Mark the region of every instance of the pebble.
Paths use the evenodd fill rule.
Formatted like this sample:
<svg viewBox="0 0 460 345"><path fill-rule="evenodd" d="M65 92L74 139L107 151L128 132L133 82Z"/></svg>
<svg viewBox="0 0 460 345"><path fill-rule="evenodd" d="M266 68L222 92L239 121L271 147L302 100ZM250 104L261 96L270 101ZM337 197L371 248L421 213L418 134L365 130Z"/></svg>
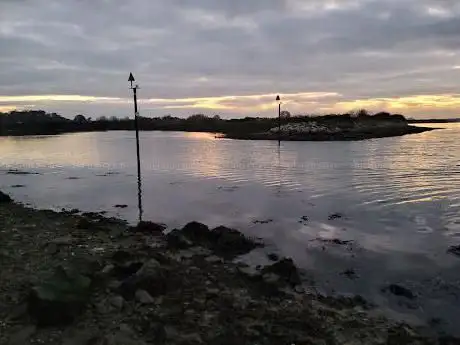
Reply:
<svg viewBox="0 0 460 345"><path fill-rule="evenodd" d="M109 301L111 305L119 310L121 310L122 309L124 304L124 300L122 296L116 295L118 296L115 296L111 297Z"/></svg>
<svg viewBox="0 0 460 345"><path fill-rule="evenodd" d="M147 291L143 290L137 290L135 294L136 300L142 304L151 304L155 302L153 298Z"/></svg>
<svg viewBox="0 0 460 345"><path fill-rule="evenodd" d="M63 236L50 241L50 243L58 245L69 245L73 242L73 238L70 236Z"/></svg>
<svg viewBox="0 0 460 345"><path fill-rule="evenodd" d="M11 336L8 345L23 345L29 343L29 339L36 331L36 326L32 325L19 329L17 332Z"/></svg>

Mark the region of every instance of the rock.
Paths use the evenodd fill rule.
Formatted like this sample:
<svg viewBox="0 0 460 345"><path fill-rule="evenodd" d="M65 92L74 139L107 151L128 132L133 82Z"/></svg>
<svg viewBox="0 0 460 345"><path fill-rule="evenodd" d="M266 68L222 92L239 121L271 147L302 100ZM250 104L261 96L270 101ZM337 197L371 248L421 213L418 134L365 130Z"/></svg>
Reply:
<svg viewBox="0 0 460 345"><path fill-rule="evenodd" d="M135 294L135 296L136 300L142 304L150 304L154 303L154 299L152 297L147 291L143 290L137 290Z"/></svg>
<svg viewBox="0 0 460 345"><path fill-rule="evenodd" d="M178 250L185 249L189 248L189 247L193 246L193 242L188 239L182 234L181 230L175 229L166 235L167 244L169 248Z"/></svg>
<svg viewBox="0 0 460 345"><path fill-rule="evenodd" d="M22 318L27 315L28 310L27 303L22 303L12 308L14 309L12 309L10 312L7 317L7 320L16 321Z"/></svg>
<svg viewBox="0 0 460 345"><path fill-rule="evenodd" d="M277 254L271 253L267 255L268 259L271 261L277 261L279 260L279 256Z"/></svg>
<svg viewBox="0 0 460 345"><path fill-rule="evenodd" d="M206 225L196 222L189 223L180 230L174 230L167 235L168 246L178 249L184 249L189 247L192 245L199 245L208 247L215 252L215 253L224 257L232 257L246 253L255 248L262 245L247 238L239 231L222 226L216 228L211 231Z"/></svg>
<svg viewBox="0 0 460 345"><path fill-rule="evenodd" d="M122 284L123 283L117 280L112 280L114 281L110 281L107 285L107 288L111 291L118 291L120 288Z"/></svg>
<svg viewBox="0 0 460 345"><path fill-rule="evenodd" d="M460 245L456 246L452 246L446 251L449 253L460 257Z"/></svg>
<svg viewBox="0 0 460 345"><path fill-rule="evenodd" d="M181 231L185 236L194 242L206 242L210 240L212 236L211 232L207 226L201 223L195 222L190 222L183 227Z"/></svg>
<svg viewBox="0 0 460 345"><path fill-rule="evenodd" d="M58 245L53 243L50 243L47 247L47 249L46 247L48 253L52 255L53 255L57 254L60 250Z"/></svg>
<svg viewBox="0 0 460 345"><path fill-rule="evenodd" d="M0 191L0 203L11 203L12 201L11 197L8 195Z"/></svg>
<svg viewBox="0 0 460 345"><path fill-rule="evenodd" d="M132 253L129 252L124 250L116 250L112 256L112 260L120 263L123 262L125 262L132 259L133 257Z"/></svg>
<svg viewBox="0 0 460 345"><path fill-rule="evenodd" d="M104 335L97 335L92 331L84 330L78 332L74 334L70 337L64 340L63 345L147 345L141 340L136 339L135 333L131 330L118 330L110 334Z"/></svg>
<svg viewBox="0 0 460 345"><path fill-rule="evenodd" d="M36 326L34 325L30 325L19 329L17 332L12 335L11 335L9 340L8 345L20 345L29 344L29 338L35 334L36 330Z"/></svg>
<svg viewBox="0 0 460 345"><path fill-rule="evenodd" d="M144 263L140 262L129 262L127 263L121 264L117 264L112 271L114 276L118 279L121 280L127 279L135 274L140 270Z"/></svg>
<svg viewBox="0 0 460 345"><path fill-rule="evenodd" d="M343 272L340 274L344 275L350 279L354 279L358 278L358 276L355 271L354 269L348 269Z"/></svg>
<svg viewBox="0 0 460 345"><path fill-rule="evenodd" d="M103 315L111 313L113 309L112 305L105 299L99 302L94 305L98 313Z"/></svg>
<svg viewBox="0 0 460 345"><path fill-rule="evenodd" d="M347 245L352 243L354 241L348 240L341 240L337 238L329 239L322 238L318 238L315 240L325 243L340 245ZM313 239L312 241L314 241Z"/></svg>
<svg viewBox="0 0 460 345"><path fill-rule="evenodd" d="M213 263L222 262L222 259L219 257L215 255L212 255L207 257L206 256L205 261L209 263Z"/></svg>
<svg viewBox="0 0 460 345"><path fill-rule="evenodd" d="M37 175L40 173L32 172L23 171L16 169L11 169L7 171L7 174L12 175Z"/></svg>
<svg viewBox="0 0 460 345"><path fill-rule="evenodd" d="M101 272L104 275L110 275L114 270L115 266L111 264L109 264L105 266L104 267Z"/></svg>
<svg viewBox="0 0 460 345"><path fill-rule="evenodd" d="M412 300L416 298L416 295L410 290L409 289L397 284L390 284L390 285L382 289L383 292L389 291L391 293L397 296L399 296L407 298Z"/></svg>
<svg viewBox="0 0 460 345"><path fill-rule="evenodd" d="M272 273L266 273L262 275L262 279L267 283L273 284L274 283L278 282L280 280L280 276L276 274Z"/></svg>
<svg viewBox="0 0 460 345"><path fill-rule="evenodd" d="M243 267L237 267L237 271L249 277L256 277L260 275L260 273L255 269L249 266L245 266Z"/></svg>
<svg viewBox="0 0 460 345"><path fill-rule="evenodd" d="M253 224L267 224L273 222L273 220L271 219L268 219L264 220L255 220L254 219Z"/></svg>
<svg viewBox="0 0 460 345"><path fill-rule="evenodd" d="M118 331L116 332L106 336L103 338L103 342L99 343L102 345L147 345L144 341L137 339L134 333L132 332ZM98 343L94 343L98 345L100 344Z"/></svg>
<svg viewBox="0 0 460 345"><path fill-rule="evenodd" d="M123 309L124 301L123 297L118 295L114 296L109 299L110 304L118 310L122 310Z"/></svg>
<svg viewBox="0 0 460 345"><path fill-rule="evenodd" d="M262 274L272 273L277 275L282 278L282 280L289 284L289 285L294 286L300 284L301 282L300 276L296 267L292 259L285 258L269 266L264 267L262 270Z"/></svg>
<svg viewBox="0 0 460 345"><path fill-rule="evenodd" d="M261 246L261 244L255 242L250 239L246 238L242 233L234 229L232 229L222 226L216 227L218 228L213 229L211 238L212 242L213 248L217 253L223 256L229 256L231 257L244 254L252 250L257 247Z"/></svg>
<svg viewBox="0 0 460 345"><path fill-rule="evenodd" d="M116 208L126 208L129 206L125 204L118 204L113 206Z"/></svg>
<svg viewBox="0 0 460 345"><path fill-rule="evenodd" d="M74 239L70 236L64 236L62 237L61 237L54 239L49 242L50 243L58 245L68 245L72 244L72 243Z"/></svg>
<svg viewBox="0 0 460 345"><path fill-rule="evenodd" d="M148 221L140 221L136 226L131 228L131 231L150 234L154 234L158 233L162 234L166 227L164 224L160 224Z"/></svg>
<svg viewBox="0 0 460 345"><path fill-rule="evenodd" d="M143 264L141 268L133 275L123 281L119 289L122 296L126 299L131 299L134 297L137 290L145 290L152 296L156 296L165 293L169 287L173 288L176 287L174 279L170 279L172 273L162 267L158 261L154 259L151 259Z"/></svg>
<svg viewBox="0 0 460 345"><path fill-rule="evenodd" d="M76 226L77 229L84 229L86 230L91 228L92 224L89 220L85 218L82 218L78 220Z"/></svg>
<svg viewBox="0 0 460 345"><path fill-rule="evenodd" d="M15 184L17 185L12 185L11 188L21 188L25 187L25 185L19 184Z"/></svg>
<svg viewBox="0 0 460 345"><path fill-rule="evenodd" d="M345 216L341 213L334 213L330 215L329 214L328 220L334 220L339 219L344 217Z"/></svg>
<svg viewBox="0 0 460 345"><path fill-rule="evenodd" d="M89 278L71 270L58 267L55 272L55 274L43 283L32 288L28 300L28 309L29 313L35 320L38 326L55 326L68 324L72 322L75 318L84 308L89 296L91 281Z"/></svg>

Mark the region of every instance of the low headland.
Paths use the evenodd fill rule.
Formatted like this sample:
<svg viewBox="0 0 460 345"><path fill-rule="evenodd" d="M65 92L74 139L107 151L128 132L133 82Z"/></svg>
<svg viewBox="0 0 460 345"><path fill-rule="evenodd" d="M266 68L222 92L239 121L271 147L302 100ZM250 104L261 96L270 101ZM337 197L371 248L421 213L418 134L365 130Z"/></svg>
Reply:
<svg viewBox="0 0 460 345"><path fill-rule="evenodd" d="M14 201L7 195L0 192L0 344L18 345L27 344L70 345L219 344L331 344L458 344L460 339L436 334L434 330L416 327L390 320L380 315L378 309L359 296L351 297L325 297L304 281L304 274L291 259L268 254L271 263L263 267L251 267L234 261L236 257L265 245L260 240L246 237L238 231L221 226L212 230L203 224L192 222L183 227L166 233L164 225L144 221L132 227L120 219L108 218L99 213L82 213L76 210L58 212L28 208ZM411 298L411 292L397 284L387 289L402 298Z"/></svg>
<svg viewBox="0 0 460 345"><path fill-rule="evenodd" d="M287 112L283 112L281 119L273 118L248 117L237 119L223 119L217 115L210 117L200 114L193 115L186 118L168 116L152 118L148 117L139 117L138 121L139 129L143 131L172 131L205 132L217 133L219 137L235 139L270 140L328 141L333 140L359 140L419 133L435 129L419 126L413 126L401 115L394 115L387 113L371 114L364 110L354 113L313 116L302 115L292 116ZM131 130L135 129L134 120L127 118L121 119L114 117L110 118L102 117L96 120L80 115L75 116L73 120L65 118L55 113L49 114L43 111L14 111L9 113L0 114L0 136L48 135L77 132Z"/></svg>

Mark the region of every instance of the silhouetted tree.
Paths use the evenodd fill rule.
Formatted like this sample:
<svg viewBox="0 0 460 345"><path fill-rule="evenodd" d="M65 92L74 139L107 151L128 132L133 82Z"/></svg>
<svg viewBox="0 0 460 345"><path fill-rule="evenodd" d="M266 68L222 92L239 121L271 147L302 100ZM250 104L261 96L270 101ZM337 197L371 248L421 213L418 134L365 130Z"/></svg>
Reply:
<svg viewBox="0 0 460 345"><path fill-rule="evenodd" d="M73 121L77 123L84 123L88 122L84 115L79 114L74 117Z"/></svg>

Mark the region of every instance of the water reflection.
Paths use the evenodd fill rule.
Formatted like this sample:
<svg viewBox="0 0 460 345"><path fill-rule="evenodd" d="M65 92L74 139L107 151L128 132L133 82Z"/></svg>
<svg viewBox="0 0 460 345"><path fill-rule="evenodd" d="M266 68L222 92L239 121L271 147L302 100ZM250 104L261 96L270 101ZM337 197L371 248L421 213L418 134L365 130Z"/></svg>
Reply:
<svg viewBox="0 0 460 345"><path fill-rule="evenodd" d="M23 139L0 138L0 163L6 169L26 164L33 165L42 175L18 176L0 173L0 189L7 191L19 200L43 207L75 207L87 211L108 210L110 215L122 217L134 222L141 218L165 223L172 227L178 227L191 220L201 221L213 226L224 224L238 228L253 236L262 237L285 255L293 256L302 268L313 271L319 286L328 291L360 293L381 302L380 287L389 281L405 282L421 294L419 311L408 311L424 318L423 313L453 315L460 310L451 296L441 295L435 288L435 278L439 277L455 292L460 259L445 253L450 245L460 243L460 149L458 141L460 126L453 126L448 129L401 137L355 142L292 142L244 141L215 139L213 134L141 132L142 179L135 181L136 169L133 134L129 132L85 133L53 137L39 137ZM352 251L337 245L323 250L316 238L338 238L352 241ZM362 279L357 281L346 279L339 273L353 267ZM329 214L338 212L345 214L342 219L328 220ZM127 209L113 209L114 204L129 204ZM25 184L26 188L10 188L16 184ZM263 225L254 220L273 220ZM78 180L68 180L68 176L77 176Z"/></svg>

